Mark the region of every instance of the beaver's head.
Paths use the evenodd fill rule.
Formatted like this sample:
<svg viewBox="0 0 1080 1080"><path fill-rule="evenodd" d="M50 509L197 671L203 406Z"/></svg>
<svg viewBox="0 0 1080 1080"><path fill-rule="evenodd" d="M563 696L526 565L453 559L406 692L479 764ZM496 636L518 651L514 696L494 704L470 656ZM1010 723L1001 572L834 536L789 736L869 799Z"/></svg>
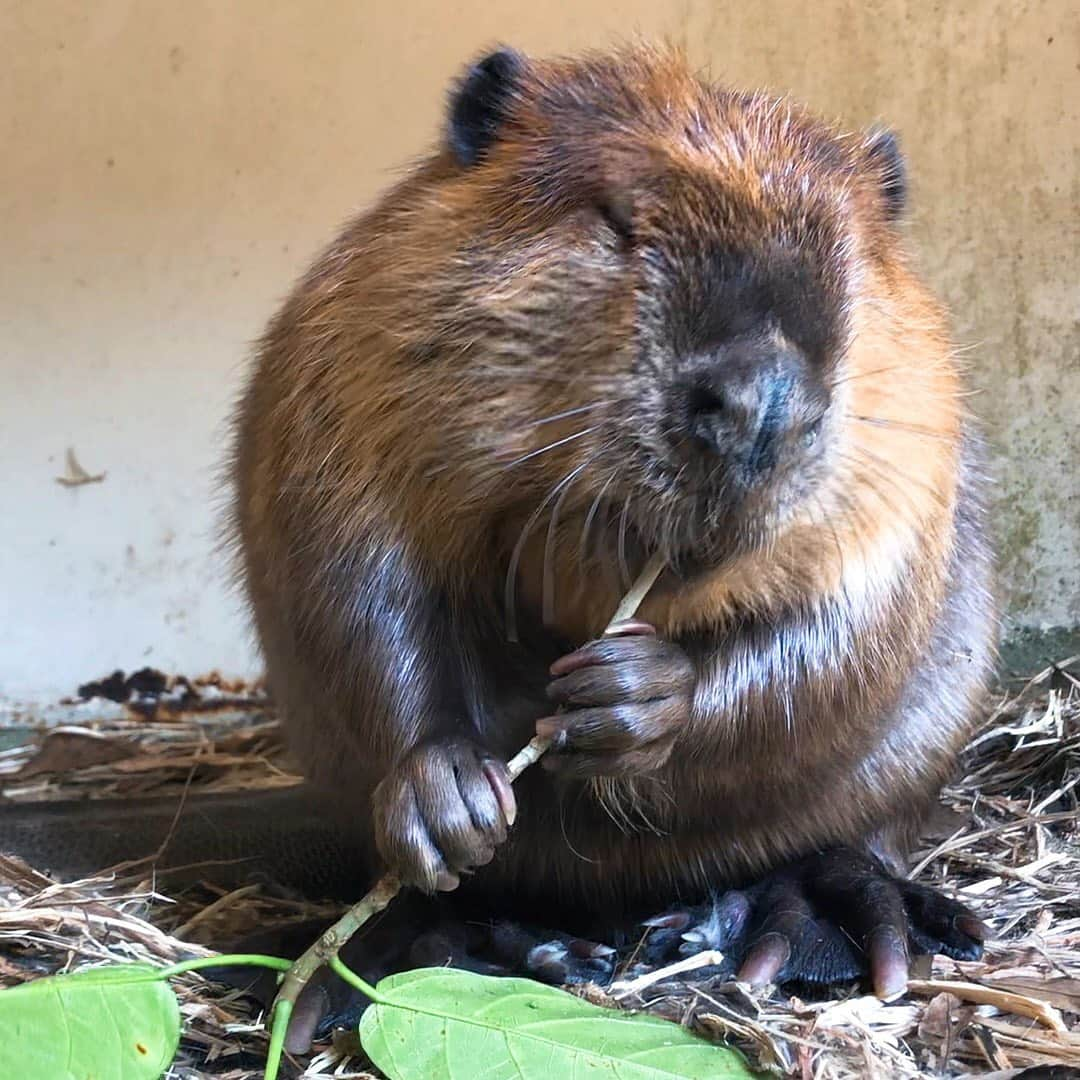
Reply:
<svg viewBox="0 0 1080 1080"><path fill-rule="evenodd" d="M887 132L848 136L775 96L731 92L701 80L675 55L637 51L571 61L535 62L510 51L496 52L472 67L453 93L437 184L412 211L443 244L439 263L416 288L423 348L414 350L418 362L454 372L438 384L447 421L429 452L465 462L486 498L559 512L567 522L591 518L595 537L612 530L647 548L663 548L675 563L701 565L766 543L795 518L819 513L829 476L840 467L857 379L874 365L871 349L853 359L852 340L884 312L880 300L899 261L896 222L904 203L904 175L895 141Z"/></svg>

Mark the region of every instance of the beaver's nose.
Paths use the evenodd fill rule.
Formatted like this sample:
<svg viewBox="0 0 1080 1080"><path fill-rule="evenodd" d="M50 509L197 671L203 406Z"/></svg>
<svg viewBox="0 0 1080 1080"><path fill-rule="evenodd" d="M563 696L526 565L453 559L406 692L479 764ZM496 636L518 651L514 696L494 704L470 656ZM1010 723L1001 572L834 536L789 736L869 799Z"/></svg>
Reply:
<svg viewBox="0 0 1080 1080"><path fill-rule="evenodd" d="M798 349L750 342L722 347L710 356L697 358L690 368L686 394L688 432L694 442L707 451L740 465L747 479L769 472L775 464L781 447L793 434L804 435L812 432L823 416L825 405L822 394L816 390L814 376Z"/></svg>

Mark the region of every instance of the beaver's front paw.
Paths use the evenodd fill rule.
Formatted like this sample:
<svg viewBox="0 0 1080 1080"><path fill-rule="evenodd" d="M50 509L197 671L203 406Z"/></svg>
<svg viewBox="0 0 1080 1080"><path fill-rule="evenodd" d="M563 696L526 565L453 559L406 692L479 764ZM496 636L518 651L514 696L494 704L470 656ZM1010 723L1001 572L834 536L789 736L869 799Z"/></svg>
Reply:
<svg viewBox="0 0 1080 1080"><path fill-rule="evenodd" d="M692 662L680 645L659 639L650 625L636 620L616 626L603 637L556 661L550 669L554 679L548 686L548 697L564 711L536 722L537 733L556 740L543 761L544 768L571 777L630 776L654 773L669 759L675 740L689 717L696 674Z"/></svg>
<svg viewBox="0 0 1080 1080"><path fill-rule="evenodd" d="M461 872L491 861L496 846L504 841L515 816L515 800L504 763L495 759L467 739L451 739L421 744L377 786L373 795L375 834L380 854L404 882L429 892L456 888Z"/></svg>

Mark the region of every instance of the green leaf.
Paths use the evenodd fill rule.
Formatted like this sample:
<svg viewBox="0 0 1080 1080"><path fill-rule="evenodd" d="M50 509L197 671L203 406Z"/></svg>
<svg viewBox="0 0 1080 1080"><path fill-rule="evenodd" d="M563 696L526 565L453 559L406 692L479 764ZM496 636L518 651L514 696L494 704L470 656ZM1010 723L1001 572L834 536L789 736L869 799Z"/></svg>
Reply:
<svg viewBox="0 0 1080 1080"><path fill-rule="evenodd" d="M378 983L379 1000L365 1011L360 1024L361 1043L373 1062L392 1080L589 1080L742 1080L753 1076L738 1052L706 1042L669 1021L602 1008L557 989L523 979L497 978L451 969L420 969L389 977Z"/></svg>
<svg viewBox="0 0 1080 1080"><path fill-rule="evenodd" d="M38 979L0 992L0 1077L28 1080L156 1080L171 1064L179 1042L181 1022L175 994L157 969L144 965L121 965Z"/></svg>

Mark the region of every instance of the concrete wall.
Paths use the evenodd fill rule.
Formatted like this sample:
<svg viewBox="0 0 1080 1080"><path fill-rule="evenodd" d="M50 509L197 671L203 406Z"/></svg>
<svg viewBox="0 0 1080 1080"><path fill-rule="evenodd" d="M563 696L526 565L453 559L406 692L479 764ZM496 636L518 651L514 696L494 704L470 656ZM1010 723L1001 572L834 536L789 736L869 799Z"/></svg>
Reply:
<svg viewBox="0 0 1080 1080"><path fill-rule="evenodd" d="M854 125L883 118L901 130L914 174L915 232L927 271L951 302L982 393L974 402L1000 446L998 498L1005 577L1013 615L1021 623L1073 624L1080 619L1078 485L1080 196L1080 8L1066 0L862 3L558 0L544 4L483 0L404 3L241 0L230 2L2 0L0 86L0 464L0 700L42 702L110 669L151 663L166 670L252 672L257 664L211 543L223 423L250 342L291 280L344 216L373 196L437 131L445 84L470 54L498 39L538 53L594 45L636 31L683 40L694 58L731 82L783 88ZM103 483L71 489L56 484L67 445Z"/></svg>

